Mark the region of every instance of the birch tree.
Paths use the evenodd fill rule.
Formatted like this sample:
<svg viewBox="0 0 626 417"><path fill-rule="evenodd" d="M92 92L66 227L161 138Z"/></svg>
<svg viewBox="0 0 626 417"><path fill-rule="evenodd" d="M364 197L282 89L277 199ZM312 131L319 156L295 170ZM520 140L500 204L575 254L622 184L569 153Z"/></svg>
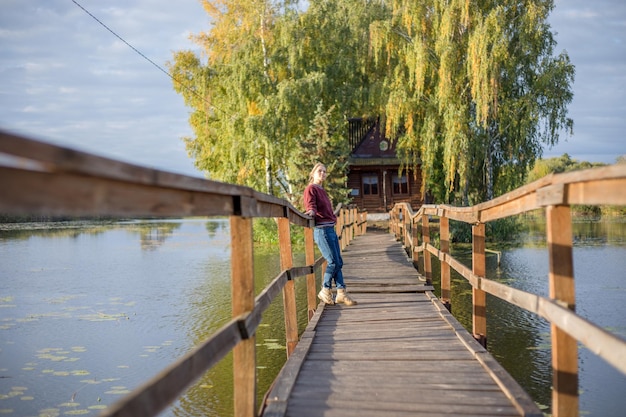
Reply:
<svg viewBox="0 0 626 417"><path fill-rule="evenodd" d="M246 185L290 198L297 193L291 181L311 167L297 166L290 162L301 147L300 142L307 137L311 123L319 112L326 114L332 108L332 118L327 120L331 136L345 130L348 117L372 113L371 108L380 102L380 90L373 88L378 75L368 56L369 22L386 9L377 2L327 0L311 3L305 13L299 9L297 2L258 0L204 0L203 4L212 22L211 30L194 36L194 41L203 47L206 63L190 51L177 51L168 66L174 78L185 82L173 84L193 111L189 119L195 135L186 139L187 149L199 169L208 173L211 178ZM345 145L336 141L330 141L333 146ZM320 102L326 107L318 109Z"/></svg>

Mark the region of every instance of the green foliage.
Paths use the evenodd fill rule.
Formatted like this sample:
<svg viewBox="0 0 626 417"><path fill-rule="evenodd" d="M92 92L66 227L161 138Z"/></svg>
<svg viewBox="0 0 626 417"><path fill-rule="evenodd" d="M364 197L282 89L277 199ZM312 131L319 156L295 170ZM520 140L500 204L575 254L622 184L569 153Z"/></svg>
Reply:
<svg viewBox="0 0 626 417"><path fill-rule="evenodd" d="M291 195L291 189L286 190L290 196L290 200L295 202L298 206L302 206L302 192L309 181L309 173L317 161L325 163L328 174L328 178L324 186L334 204L347 203L348 191L346 186L348 165L347 158L349 151L341 134L344 121L333 120L333 107L325 111L322 103L320 101L307 135L299 141L300 147L294 151L292 158L289 162L289 172L295 173L291 180L294 189L301 191L296 195Z"/></svg>
<svg viewBox="0 0 626 417"><path fill-rule="evenodd" d="M385 8L380 5L366 5L358 1L328 1L312 2L306 12L299 12L297 2L283 1L206 0L202 3L213 21L212 29L196 36L194 40L203 47L207 60L205 65L189 51L175 53L168 67L176 80L185 80L188 86L175 83L174 88L185 97L185 103L193 109L190 120L195 136L186 139L187 149L198 167L214 179L248 186L285 197L295 203L302 190L302 180L313 166L301 158L303 141L318 141L328 147L316 156L324 161L338 181L343 180L345 168L341 162L334 167L335 155L346 155L346 141L341 135L346 129L346 118L371 111L378 90L375 86L375 72L368 60L368 23ZM324 122L330 131L321 135L319 128ZM342 202L346 193L337 192ZM301 163L293 163L294 158L299 159Z"/></svg>
<svg viewBox="0 0 626 417"><path fill-rule="evenodd" d="M557 143L562 130L571 131L573 123L567 116L567 106L572 98L571 85L575 71L566 54L553 57L554 40L546 19L553 6L552 1L525 1L473 2L454 0L445 2L401 0L393 3L390 24L377 24L374 48L380 61L391 62L387 83L389 94L385 109L388 135L400 132L399 147L403 159L415 161L417 154L423 163L424 185L437 202L450 202L459 196L463 203L470 203L470 199L483 200L508 191L522 184L528 167L541 153L542 145ZM445 187L440 184L442 176Z"/></svg>
<svg viewBox="0 0 626 417"><path fill-rule="evenodd" d="M470 224L462 222L452 221L450 223L450 242L455 243L472 243L472 229Z"/></svg>
<svg viewBox="0 0 626 417"><path fill-rule="evenodd" d="M518 237L524 228L523 223L519 217L509 217L486 223L486 241L494 243L496 242L501 243L511 243L517 240Z"/></svg>
<svg viewBox="0 0 626 417"><path fill-rule="evenodd" d="M253 239L256 244L264 246L276 246L279 242L277 221L275 219L267 218L255 218L253 222ZM304 246L304 229L301 227L297 227L291 226L290 231L292 246L292 250L295 250Z"/></svg>
<svg viewBox="0 0 626 417"><path fill-rule="evenodd" d="M422 168L424 191L436 202L477 202L502 194L522 184L529 168L541 154L543 145L557 144L561 131L571 131L573 123L567 116L567 105L571 102L574 68L566 54L553 55L555 43L547 19L554 5L552 0L470 2L465 0L426 1L323 0L307 3L306 10L296 1L203 0L203 4L213 23L210 30L193 38L203 48L206 64L189 51L176 52L169 66L172 75L186 84L173 84L192 111L189 119L195 135L185 139L188 151L198 167L214 179L246 185L285 197L297 204L314 160L326 163L335 182L328 187L335 203L346 201L344 178L347 148L346 121L349 117L381 116L388 137L393 138L404 167Z"/></svg>
<svg viewBox="0 0 626 417"><path fill-rule="evenodd" d="M517 217L509 217L486 223L485 228L485 240L489 243L496 243L500 244L507 243L513 243L524 229L523 220ZM450 224L450 241L456 243L472 243L472 225L462 222L452 221Z"/></svg>
<svg viewBox="0 0 626 417"><path fill-rule="evenodd" d="M529 170L527 177L527 183L533 182L547 175L592 168L595 167L604 166L607 164L601 163L593 163L585 161L580 161L573 159L566 153L561 156L547 159L539 159Z"/></svg>

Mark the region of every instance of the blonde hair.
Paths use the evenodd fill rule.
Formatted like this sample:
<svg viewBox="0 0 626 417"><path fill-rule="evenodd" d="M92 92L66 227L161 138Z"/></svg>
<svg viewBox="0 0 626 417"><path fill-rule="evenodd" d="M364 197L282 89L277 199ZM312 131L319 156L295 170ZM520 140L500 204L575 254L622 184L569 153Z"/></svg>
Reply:
<svg viewBox="0 0 626 417"><path fill-rule="evenodd" d="M323 163L319 162L317 162L312 169L309 174L309 183L313 183L314 179L314 175L318 168L323 166L325 169L326 167Z"/></svg>

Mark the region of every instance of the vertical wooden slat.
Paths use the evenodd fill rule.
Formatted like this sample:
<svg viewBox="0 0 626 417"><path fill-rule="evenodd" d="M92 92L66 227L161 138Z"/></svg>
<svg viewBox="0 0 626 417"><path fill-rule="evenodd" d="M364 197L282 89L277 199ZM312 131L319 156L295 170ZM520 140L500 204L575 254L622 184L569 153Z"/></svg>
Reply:
<svg viewBox="0 0 626 417"><path fill-rule="evenodd" d="M315 312L317 304L317 300L316 296L317 292L316 287L315 273L314 272L306 276L307 288L307 298L308 318L310 321ZM305 259L306 265L314 265L315 260L313 229L308 227L304 229L305 245Z"/></svg>
<svg viewBox="0 0 626 417"><path fill-rule="evenodd" d="M547 239L549 255L549 294L551 298L566 306L571 310L575 310L575 286L573 264L571 213L569 206L558 205L560 206L548 206L546 210L547 222ZM576 340L554 325L551 325L552 353L553 379L552 408L552 416L557 417L574 416L579 414L578 383L578 356Z"/></svg>
<svg viewBox="0 0 626 417"><path fill-rule="evenodd" d="M354 209L350 208L352 209L348 209L348 223L350 224L350 228L348 231L348 247L352 243L352 239L354 235Z"/></svg>
<svg viewBox="0 0 626 417"><path fill-rule="evenodd" d="M396 240L400 241L401 237L400 234L402 229L401 227L402 213L402 209L399 205L398 207L395 214L395 223L396 227L395 228L395 232Z"/></svg>
<svg viewBox="0 0 626 417"><path fill-rule="evenodd" d="M297 314L296 308L295 285L294 280L289 280L285 285L283 289L283 295L284 313L287 353L288 358L294 350L298 342L298 337ZM288 218L278 218L278 228L280 252L280 258L281 270L286 270L293 267L293 262L291 241L290 232L290 223Z"/></svg>
<svg viewBox="0 0 626 417"><path fill-rule="evenodd" d="M482 290L478 288L472 288L473 310L473 334L475 339L482 345L486 347L487 343L486 299L486 293ZM472 226L472 233L473 237L472 244L472 271L476 276L485 277L486 271L485 246L485 223L479 223Z"/></svg>
<svg viewBox="0 0 626 417"><path fill-rule="evenodd" d="M416 263L415 266L419 274L425 276L424 269L423 260L420 263L420 255L423 259L425 253L419 251L416 249L420 244L420 236L422 236L422 229L421 225L422 221L422 216L413 218L412 226L415 232L414 243L414 258Z"/></svg>
<svg viewBox="0 0 626 417"><path fill-rule="evenodd" d="M233 317L237 317L254 309L254 279L252 219L239 216L230 216L231 243L232 249L231 259L232 291L232 311ZM255 415L256 409L256 360L255 356L256 338L252 334L248 339L244 339L233 349L234 395L234 416L239 417L251 417Z"/></svg>
<svg viewBox="0 0 626 417"><path fill-rule="evenodd" d="M349 237L350 229L350 223L349 210L347 209L343 209L342 212L342 216L344 220L343 234L345 238L345 243L343 247L344 250L350 243L350 235Z"/></svg>
<svg viewBox="0 0 626 417"><path fill-rule="evenodd" d="M411 226L412 243L411 252L411 256L414 267L419 271L419 253L416 249L417 246L419 246L419 232L418 227L415 220L412 220L410 224Z"/></svg>
<svg viewBox="0 0 626 417"><path fill-rule="evenodd" d="M362 212L361 215L362 224L361 229L361 235L365 234L366 233L368 224L367 223L367 214L366 212Z"/></svg>
<svg viewBox="0 0 626 417"><path fill-rule="evenodd" d="M406 212L406 208L403 211L404 215L403 218L402 239L402 243L405 248L408 246L408 236L409 230L408 226L410 221Z"/></svg>
<svg viewBox="0 0 626 417"><path fill-rule="evenodd" d="M351 223L349 234L349 244L351 244L355 236L356 218L356 211L354 207L349 210L350 225Z"/></svg>
<svg viewBox="0 0 626 417"><path fill-rule="evenodd" d="M427 285L432 285L432 275L431 256L430 252L425 248L430 242L429 220L428 215L424 214L422 216L422 240L425 245L424 256L424 274L426 278Z"/></svg>
<svg viewBox="0 0 626 417"><path fill-rule="evenodd" d="M449 263L442 261L440 266L441 272L441 300L448 310L451 311L451 288L450 267ZM440 249L442 253L449 254L449 220L445 215L440 218Z"/></svg>
<svg viewBox="0 0 626 417"><path fill-rule="evenodd" d="M337 216L337 221L335 226L335 230L337 235L339 239L340 247L341 251L343 251L345 243L345 240L343 236L343 220L342 211L340 210Z"/></svg>

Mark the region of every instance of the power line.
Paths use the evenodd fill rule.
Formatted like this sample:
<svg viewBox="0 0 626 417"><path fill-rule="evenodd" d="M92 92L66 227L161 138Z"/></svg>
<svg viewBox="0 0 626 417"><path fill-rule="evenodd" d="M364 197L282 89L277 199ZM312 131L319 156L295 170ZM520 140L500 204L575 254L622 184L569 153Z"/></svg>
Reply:
<svg viewBox="0 0 626 417"><path fill-rule="evenodd" d="M97 22L125 44L142 57L149 62L159 70L168 76L172 80L180 85L186 90L190 92L205 102L205 98L199 95L196 91L189 87L184 83L178 80L162 67L156 63L132 45L110 28L84 7L75 0L71 0L72 2Z"/></svg>

